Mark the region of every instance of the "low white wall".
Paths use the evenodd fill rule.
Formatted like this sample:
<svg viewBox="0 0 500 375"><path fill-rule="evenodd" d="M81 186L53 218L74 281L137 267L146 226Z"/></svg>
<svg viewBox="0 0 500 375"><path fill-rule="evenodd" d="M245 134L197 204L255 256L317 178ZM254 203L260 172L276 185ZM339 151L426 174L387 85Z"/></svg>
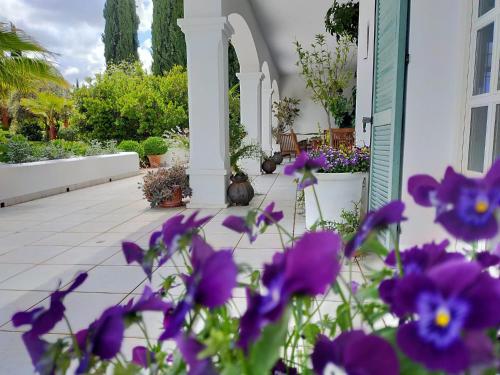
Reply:
<svg viewBox="0 0 500 375"><path fill-rule="evenodd" d="M139 174L139 157L134 151L110 155L104 155L36 162L19 164L0 164L0 204L7 206L63 192L106 182Z"/></svg>

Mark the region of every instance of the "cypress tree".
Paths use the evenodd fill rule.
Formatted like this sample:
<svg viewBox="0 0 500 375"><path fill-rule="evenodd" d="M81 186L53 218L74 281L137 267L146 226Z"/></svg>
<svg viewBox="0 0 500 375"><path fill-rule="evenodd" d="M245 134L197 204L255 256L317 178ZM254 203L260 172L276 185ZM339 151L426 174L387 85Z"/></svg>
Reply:
<svg viewBox="0 0 500 375"><path fill-rule="evenodd" d="M139 45L137 33L139 23L139 19L136 12L135 0L106 0L103 12L105 20L105 29L102 37L105 47L105 57L107 65L124 61L133 62L139 59L137 50Z"/></svg>
<svg viewBox="0 0 500 375"><path fill-rule="evenodd" d="M186 66L186 47L184 34L177 24L177 19L183 18L183 0L153 0L152 46L152 55L153 59L152 70L153 74L160 75L168 71L175 65Z"/></svg>
<svg viewBox="0 0 500 375"><path fill-rule="evenodd" d="M240 72L240 67L236 51L232 44L230 42L229 46L228 55L229 84L229 88L231 88L235 85L239 83L239 81L236 75L236 74Z"/></svg>

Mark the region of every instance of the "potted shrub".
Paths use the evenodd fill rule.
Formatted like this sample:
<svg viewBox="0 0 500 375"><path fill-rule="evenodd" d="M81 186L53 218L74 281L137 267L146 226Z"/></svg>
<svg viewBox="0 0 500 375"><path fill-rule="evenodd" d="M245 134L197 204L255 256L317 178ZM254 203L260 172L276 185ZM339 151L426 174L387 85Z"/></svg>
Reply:
<svg viewBox="0 0 500 375"><path fill-rule="evenodd" d="M123 141L119 143L117 147L120 151L127 152L135 152L139 155L140 159L144 157L144 149L142 145L138 142L133 140L123 140Z"/></svg>
<svg viewBox="0 0 500 375"><path fill-rule="evenodd" d="M247 206L253 198L255 194L247 174L240 168L239 163L242 159L247 159L253 157L260 157L261 151L259 146L248 144L242 144L239 148L231 150L230 157L230 161L233 174L230 179L231 183L228 188L227 194L231 203L240 206Z"/></svg>
<svg viewBox="0 0 500 375"><path fill-rule="evenodd" d="M176 127L175 129L171 130L165 132L163 136L167 144L168 151L165 155L165 162L167 166L179 164L187 165L189 162L189 149L190 145L189 138L189 130Z"/></svg>
<svg viewBox="0 0 500 375"><path fill-rule="evenodd" d="M146 200L151 203L150 204L153 209L158 206L167 208L183 206L182 199L191 195L191 190L189 186L189 180L184 166L180 165L177 165L170 168L161 168L147 173L144 178L141 186Z"/></svg>
<svg viewBox="0 0 500 375"><path fill-rule="evenodd" d="M350 210L354 204L362 200L363 183L366 181L370 163L370 155L369 148L334 149L329 146L324 146L311 152L312 156L317 157L322 154L325 155L327 162L327 168L321 169L315 175L318 181L317 185L305 188L305 203L306 225L308 229L321 219L317 206L316 199L317 198L322 209L321 213L324 221L339 222L341 219L341 212L344 210Z"/></svg>
<svg viewBox="0 0 500 375"><path fill-rule="evenodd" d="M300 113L299 104L300 106L300 99L289 97L285 97L278 101L273 102L273 113L277 121L277 126L272 129L272 133L275 140L278 141L278 135L284 133L291 131L294 123L296 119ZM283 157L280 152L274 152L273 161L277 164L281 164L283 160Z"/></svg>
<svg viewBox="0 0 500 375"><path fill-rule="evenodd" d="M151 167L154 168L160 167L161 161L161 157L168 151L168 147L164 139L160 137L148 137L143 143L144 153L148 158Z"/></svg>

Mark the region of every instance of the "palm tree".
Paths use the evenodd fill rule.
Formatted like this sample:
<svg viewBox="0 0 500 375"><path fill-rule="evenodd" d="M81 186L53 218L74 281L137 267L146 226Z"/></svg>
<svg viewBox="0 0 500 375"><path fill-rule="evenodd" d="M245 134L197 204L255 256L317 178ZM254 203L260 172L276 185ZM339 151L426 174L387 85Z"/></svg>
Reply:
<svg viewBox="0 0 500 375"><path fill-rule="evenodd" d="M48 59L52 54L20 30L6 23L0 23L0 106L2 110L2 120L4 127L8 124L8 118L6 112L6 102L10 92L16 90L24 92L32 91L35 87L37 82L53 82L62 86L68 86L68 84Z"/></svg>
<svg viewBox="0 0 500 375"><path fill-rule="evenodd" d="M21 99L21 105L24 107L34 115L44 118L49 132L49 139L51 140L56 139L57 135L56 125L58 118L62 116L72 104L72 101L63 97L54 94L49 92L42 92L38 94L36 98L25 98Z"/></svg>

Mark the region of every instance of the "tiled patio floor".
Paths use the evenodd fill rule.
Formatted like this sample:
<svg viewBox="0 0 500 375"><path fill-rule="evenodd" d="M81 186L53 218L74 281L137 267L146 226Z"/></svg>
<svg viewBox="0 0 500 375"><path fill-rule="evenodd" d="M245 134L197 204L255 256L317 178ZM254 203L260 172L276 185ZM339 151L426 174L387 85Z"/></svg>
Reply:
<svg viewBox="0 0 500 375"><path fill-rule="evenodd" d="M37 200L14 206L0 209L0 374L32 374L32 368L20 338L20 329L15 329L9 321L13 313L20 310L27 310L39 304L48 304L47 295L60 283L67 285L78 271L89 271L89 277L85 284L66 300L74 331L80 329L95 319L105 307L127 300L130 296L140 292L147 281L140 267L126 265L120 246L121 240L128 239L146 245L151 232L157 229L168 218L178 213L191 214L191 209L150 209L138 188L139 176L110 183ZM230 214L245 214L248 208L235 207L221 210L202 210L202 214L215 216L203 229L208 241L215 247L234 248L237 260L258 267L272 256L273 249L280 247L280 239L276 230L271 230L252 245L242 236L234 233L221 226L221 222ZM303 231L304 225L303 217L295 218L295 187L290 178L277 174L257 177L254 181L256 196L251 204L255 207L274 200L286 216L283 226L290 231ZM173 271L172 267L164 267L156 272L153 283L159 284L162 275ZM133 331L127 332L128 342L142 338L142 334ZM67 333L67 327L60 325L53 330L55 335Z"/></svg>
<svg viewBox="0 0 500 375"><path fill-rule="evenodd" d="M77 291L65 300L74 331L83 328L96 318L105 307L122 302L141 292L147 281L143 271L136 265L126 265L120 246L122 240L129 239L145 246L151 232L158 228L168 218L178 213L191 214L191 209L150 209L142 197L137 185L141 177L135 177L0 209L0 374L32 374L31 364L20 339L21 329L14 328L9 320L15 311L29 309L40 304L48 304L47 295L61 283L66 284L80 271L89 271L89 278ZM233 248L236 260L260 268L282 244L276 228L272 228L251 245L246 237L233 233L220 225L226 216L233 214L245 214L248 208L233 207L225 209L202 210L202 214L214 215L213 219L205 226L204 231L209 243L218 248ZM292 179L281 174L257 176L253 183L257 194L251 206L262 206L272 201L276 202L277 208L284 211L285 219L281 225L296 235L304 232L304 218L296 213L296 190ZM153 284L158 287L162 276L175 271L174 267L161 267L154 275ZM126 348L141 340L144 336L135 330L128 330ZM153 336L159 332L162 318L155 316L147 321ZM244 309L245 302L243 290L236 290L235 295L235 308ZM67 328L63 325L58 325L54 330L53 335L67 334ZM326 310L329 303L336 304L333 300L324 304Z"/></svg>

